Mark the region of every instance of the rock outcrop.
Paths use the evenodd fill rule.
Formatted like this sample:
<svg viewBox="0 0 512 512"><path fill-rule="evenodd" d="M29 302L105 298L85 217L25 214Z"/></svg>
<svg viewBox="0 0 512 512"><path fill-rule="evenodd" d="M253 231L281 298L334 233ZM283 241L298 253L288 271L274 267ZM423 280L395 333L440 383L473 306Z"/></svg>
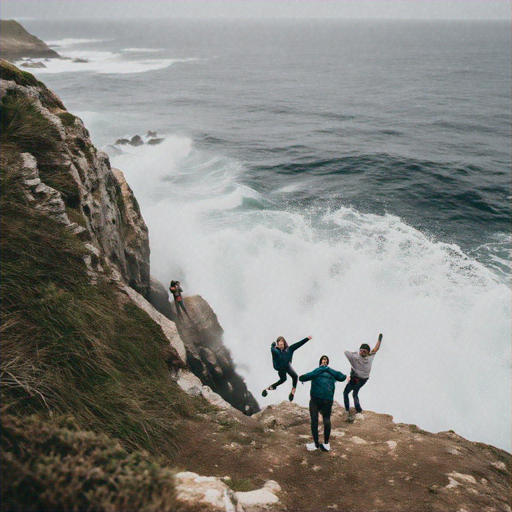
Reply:
<svg viewBox="0 0 512 512"><path fill-rule="evenodd" d="M149 242L148 231L140 213L136 200L120 170L113 171L106 153L97 150L92 143L88 132L81 120L68 112L59 98L31 75L2 60L1 64L0 99L4 108L13 115L11 125L16 123L16 115L27 114L26 124L34 123L34 130L40 130L41 145L46 149L23 159L19 165L26 170L26 176L33 189L32 199L40 203L41 208L47 205L48 213L64 224L77 224L82 227L81 237L91 248L96 258L90 258L95 267L90 270L102 274L109 266L117 269L125 283L145 296L149 294ZM13 133L15 143L23 146L23 139ZM51 208L48 199L52 195ZM59 200L63 203L57 207Z"/></svg>
<svg viewBox="0 0 512 512"><path fill-rule="evenodd" d="M230 353L223 342L223 330L218 321L216 314L205 300L201 296L197 295L184 298L184 303L191 318L184 316L182 320L178 320L174 304L170 305L167 290L158 282L153 279L150 294L150 302L164 315L175 322L186 349L187 357L187 362L193 373L206 385L231 405L245 414L250 415L259 411L258 403L249 391L243 378L236 372L236 368Z"/></svg>
<svg viewBox="0 0 512 512"><path fill-rule="evenodd" d="M19 23L14 20L0 20L0 56L5 59L11 61L15 61L24 58L60 58L57 52L51 49L42 41L25 30Z"/></svg>
<svg viewBox="0 0 512 512"><path fill-rule="evenodd" d="M259 512L284 510L277 495L281 489L277 482L270 480L260 489L252 491L244 491L235 492L228 486L231 480L228 476L224 478L214 477L204 477L192 472L181 472L174 476L177 498L186 510L207 510L211 512Z"/></svg>

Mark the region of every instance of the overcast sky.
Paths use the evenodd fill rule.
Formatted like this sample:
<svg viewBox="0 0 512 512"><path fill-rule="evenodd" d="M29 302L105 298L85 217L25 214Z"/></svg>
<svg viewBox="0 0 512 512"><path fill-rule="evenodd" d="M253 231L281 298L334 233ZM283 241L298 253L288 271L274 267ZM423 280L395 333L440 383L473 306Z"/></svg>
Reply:
<svg viewBox="0 0 512 512"><path fill-rule="evenodd" d="M511 20L511 0L107 0L0 0L0 15L2 19L27 19L100 17L105 18L131 17L184 18L368 18L401 19L491 19Z"/></svg>

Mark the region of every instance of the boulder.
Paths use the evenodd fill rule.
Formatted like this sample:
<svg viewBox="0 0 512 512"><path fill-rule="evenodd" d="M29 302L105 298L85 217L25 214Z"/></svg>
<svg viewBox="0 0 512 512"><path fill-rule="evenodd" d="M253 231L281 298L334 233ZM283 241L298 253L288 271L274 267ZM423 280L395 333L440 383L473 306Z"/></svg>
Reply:
<svg viewBox="0 0 512 512"><path fill-rule="evenodd" d="M158 145L162 143L165 139L163 138L153 138L149 140L148 140L147 144L150 145Z"/></svg>
<svg viewBox="0 0 512 512"><path fill-rule="evenodd" d="M233 491L218 477L205 477L192 472L182 472L176 474L174 478L175 484L176 498L181 504L183 510L206 510L210 512L243 512Z"/></svg>
<svg viewBox="0 0 512 512"><path fill-rule="evenodd" d="M260 412L254 415L254 418L261 422L261 423L265 428L270 429L280 428L285 429L296 426L309 423L310 417L308 410L294 402L284 401L278 404L268 406Z"/></svg>
<svg viewBox="0 0 512 512"><path fill-rule="evenodd" d="M138 147L139 146L144 145L144 141L143 140L139 135L134 135L129 142L132 146Z"/></svg>
<svg viewBox="0 0 512 512"><path fill-rule="evenodd" d="M146 137L147 138L152 138L157 137L157 132L155 131L148 131Z"/></svg>
<svg viewBox="0 0 512 512"><path fill-rule="evenodd" d="M201 476L192 472L181 472L174 475L176 497L184 510L207 510L211 512L249 512L285 510L276 494L282 490L276 481L268 481L262 489L245 492L233 492L225 482L219 477L211 477Z"/></svg>
<svg viewBox="0 0 512 512"><path fill-rule="evenodd" d="M117 139L115 143L113 144L118 145L126 145L130 144L130 140L125 138L120 138L122 139Z"/></svg>

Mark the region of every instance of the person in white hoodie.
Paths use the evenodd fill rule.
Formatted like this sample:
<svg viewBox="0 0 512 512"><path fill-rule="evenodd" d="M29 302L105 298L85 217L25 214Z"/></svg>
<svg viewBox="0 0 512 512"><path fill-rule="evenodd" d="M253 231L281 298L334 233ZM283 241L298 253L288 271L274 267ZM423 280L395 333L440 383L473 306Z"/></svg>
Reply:
<svg viewBox="0 0 512 512"><path fill-rule="evenodd" d="M354 419L350 416L349 395L352 391L353 395L354 405L357 413L361 413L362 409L360 404L358 395L361 388L365 385L369 378L374 356L379 349L382 341L383 335L379 334L378 340L376 345L371 351L369 345L365 343L361 345L359 351L354 352L346 351L344 353L351 365L350 379L343 392L345 408L347 412L347 421L351 422Z"/></svg>

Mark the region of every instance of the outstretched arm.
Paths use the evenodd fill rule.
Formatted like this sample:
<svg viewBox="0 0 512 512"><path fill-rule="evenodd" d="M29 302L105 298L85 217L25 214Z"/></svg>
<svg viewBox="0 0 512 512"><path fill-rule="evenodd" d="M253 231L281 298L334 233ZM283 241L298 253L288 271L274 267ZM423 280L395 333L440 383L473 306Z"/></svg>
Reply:
<svg viewBox="0 0 512 512"><path fill-rule="evenodd" d="M379 334L378 340L376 346L371 350L370 354L375 354L380 348L383 336L382 332L381 334Z"/></svg>
<svg viewBox="0 0 512 512"><path fill-rule="evenodd" d="M329 372L337 381L342 382L347 379L347 376L344 374L331 368L327 368L327 369Z"/></svg>
<svg viewBox="0 0 512 512"><path fill-rule="evenodd" d="M305 338L304 339L289 346L289 352L293 352L302 346L311 339L312 339L312 336L307 336L309 337Z"/></svg>
<svg viewBox="0 0 512 512"><path fill-rule="evenodd" d="M299 376L299 380L302 382L312 380L319 374L324 372L325 368L319 367L312 371L303 375Z"/></svg>

